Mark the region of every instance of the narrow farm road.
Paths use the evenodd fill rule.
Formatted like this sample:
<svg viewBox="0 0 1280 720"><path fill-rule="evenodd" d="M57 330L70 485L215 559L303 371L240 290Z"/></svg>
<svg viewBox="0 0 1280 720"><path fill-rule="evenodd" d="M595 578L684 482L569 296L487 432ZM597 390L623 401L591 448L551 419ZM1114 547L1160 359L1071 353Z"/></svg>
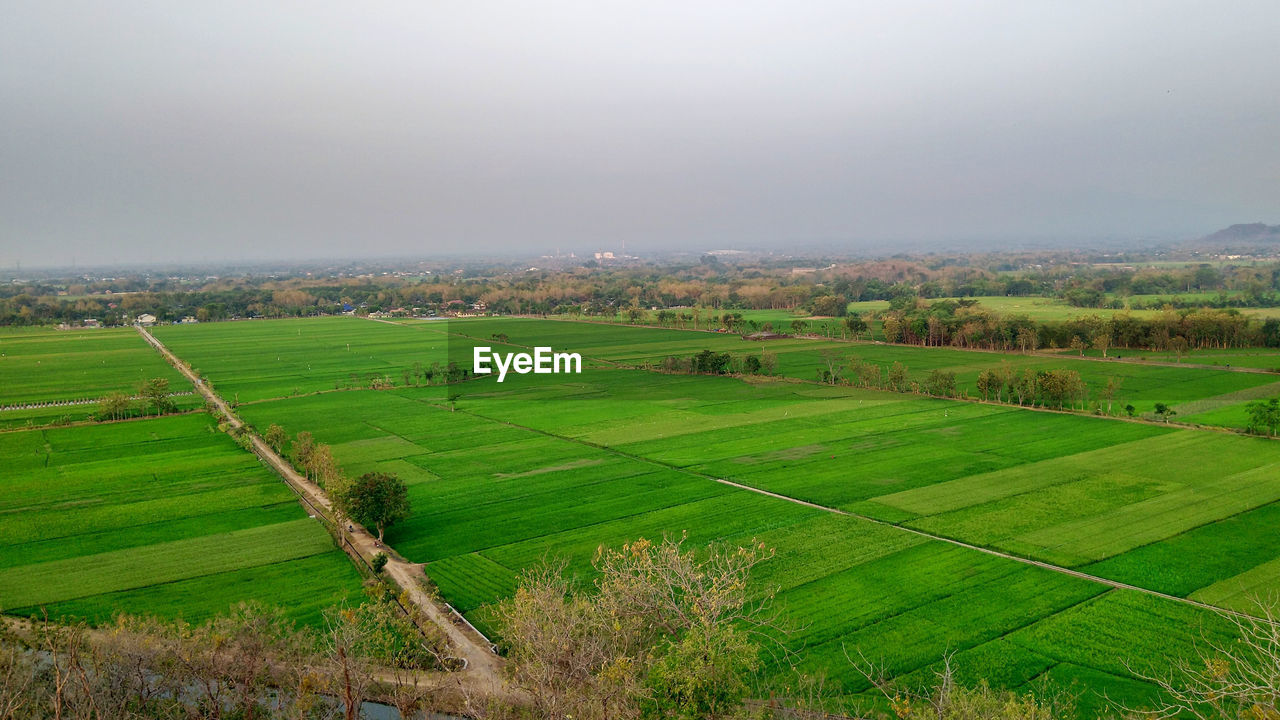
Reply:
<svg viewBox="0 0 1280 720"><path fill-rule="evenodd" d="M467 623L451 608L443 607L424 587L426 578L422 564L410 563L388 546L380 546L375 536L358 524L347 521L348 529L342 531L347 541L348 552L367 565L378 552L385 552L390 558L383 572L405 592L410 601L446 635L455 656L465 661L465 669L456 673L461 691L469 696L515 699L516 693L504 684L501 672L502 658L496 654L487 639ZM248 431L255 453L283 478L313 513L327 517L331 516L332 504L323 489L299 473L261 437L252 431ZM180 359L143 327L135 326L144 339L188 379L200 394L216 407L231 428L245 428L244 424L225 401L205 383Z"/></svg>

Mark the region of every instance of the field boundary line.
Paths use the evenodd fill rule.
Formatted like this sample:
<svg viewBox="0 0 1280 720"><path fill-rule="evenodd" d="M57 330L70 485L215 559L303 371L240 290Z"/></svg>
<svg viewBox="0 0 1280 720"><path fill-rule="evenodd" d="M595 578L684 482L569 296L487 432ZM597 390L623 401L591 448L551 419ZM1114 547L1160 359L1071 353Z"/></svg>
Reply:
<svg viewBox="0 0 1280 720"><path fill-rule="evenodd" d="M501 673L502 658L496 654L494 645L450 605L439 600L426 591L423 582L427 579L422 564L408 562L388 545L381 544L362 526L348 520L348 529L337 528L341 540L365 565L376 553L385 552L389 559L383 571L445 636L466 667L456 673L458 679L479 693L494 697L518 700L518 696L504 684ZM182 373L225 419L230 428L242 430L250 438L254 454L276 472L323 524L332 509L332 503L322 488L301 475L262 438L245 424L225 401L179 358L142 326L134 326L140 335L172 365ZM466 628L459 625L453 618L461 618Z"/></svg>
<svg viewBox="0 0 1280 720"><path fill-rule="evenodd" d="M829 513L853 518L892 528L931 540L942 542L1012 561L1032 566L1117 589L1134 591L1166 600L1237 617L1258 619L1246 613L1102 577L1041 561L970 543L864 515L808 501L688 469L590 442L460 409L459 411L483 419L608 452L623 457L698 477L746 491Z"/></svg>

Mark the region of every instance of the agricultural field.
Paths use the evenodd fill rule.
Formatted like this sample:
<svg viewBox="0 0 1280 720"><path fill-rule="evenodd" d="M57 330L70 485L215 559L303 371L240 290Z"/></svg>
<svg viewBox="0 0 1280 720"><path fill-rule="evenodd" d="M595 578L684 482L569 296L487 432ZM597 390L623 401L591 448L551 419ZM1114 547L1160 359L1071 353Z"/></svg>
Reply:
<svg viewBox="0 0 1280 720"><path fill-rule="evenodd" d="M153 335L210 382L224 399L233 403L292 396L337 389L367 387L376 382L401 386L423 382L415 370L425 370L434 363L444 366L451 360L464 360L470 365L472 344L502 345L486 338L480 344L445 332L446 321L429 321L418 326L419 332L409 333L400 325L351 317L325 317L289 320L259 320L155 327Z"/></svg>
<svg viewBox="0 0 1280 720"><path fill-rule="evenodd" d="M61 330L45 327L23 328L0 328L0 427L43 425L51 422L87 420L96 410L96 401L110 392L135 393L142 382L154 378L166 378L173 393L191 393L192 388L180 374L166 363L132 328ZM179 408L195 408L202 404L192 393L173 397ZM32 408L13 407L32 404L45 405Z"/></svg>
<svg viewBox="0 0 1280 720"><path fill-rule="evenodd" d="M1222 411L1272 391L1276 376L1219 369L794 339L757 344L729 334L549 320L494 319L375 322L353 317L158 327L157 336L208 380L259 431L274 423L329 444L346 475L392 471L407 482L414 513L388 530L387 543L425 569L444 597L480 628L495 633L494 611L528 568L559 558L580 582L590 582L595 550L643 537L686 536L691 544L763 542L778 554L757 573L756 592L774 591L791 630L778 638L805 670L824 673L848 696L870 689L845 656L857 650L906 679L926 680L949 651L964 680L984 678L1008 688L1079 682L1122 700L1142 700L1154 690L1137 675L1149 663L1191 656L1202 637L1224 637L1224 620L1199 607L1018 561L1027 558L1223 608L1247 609L1255 595L1280 590L1280 544L1269 539L1280 509L1280 444L1262 438L808 382L819 365L857 358L884 366L901 361L917 381L934 369L952 370L969 391L978 372L1005 360L1015 367L1078 369L1093 386L1122 377L1116 404L1170 403L1192 415ZM200 415L87 427L0 434L0 447L18 470L5 510L24 519L0 530L0 602L12 612L50 611L99 618L119 608L200 616L241 597L266 597L308 620L358 586L354 570L276 480ZM582 375L475 378L454 386L424 385L412 368L467 361L477 343L511 350L540 344L584 354ZM703 351L777 354L779 378L665 375L640 369L669 356ZM40 503L32 496L57 471L62 495ZM112 457L140 457L125 470ZM177 493L157 496L157 482Z"/></svg>
<svg viewBox="0 0 1280 720"><path fill-rule="evenodd" d="M924 679L949 650L967 678L985 677L1013 688L1044 680L1087 682L1120 698L1142 698L1150 691L1125 664L1190 652L1200 634L1222 631L1213 614L934 540L892 526L925 524L952 511L978 508L1000 523L1035 509L1036 482L1053 491L1053 509L1086 497L1073 520L1142 514L1156 504L1176 513L1099 537L1077 533L1077 566L1118 557L1142 543L1157 543L1272 503L1276 482L1257 478L1254 492L1225 499L1210 479L1151 481L1165 465L1109 478L1105 488L1077 475L1099 455L1143 465L1155 444L1176 463L1215 448L1213 440L1266 443L1253 439L853 389L601 368L554 381L530 376L469 382L452 410L424 388L338 392L242 405L241 413L257 427L278 422L291 433L307 429L329 444L348 475L376 469L396 473L409 484L415 515L388 532L388 542L413 561L421 561L446 598L483 629L491 631L493 603L510 594L520 572L550 558L566 558L567 570L587 582L595 548L637 538L687 533L690 543L763 541L779 553L757 576L761 588L775 588L795 631L785 639L809 671L821 669L851 694L868 687L843 656L847 648L863 649L893 672ZM1034 548L1023 536L1074 530L1042 508L1011 533L991 538L993 548L1022 541L1018 549L1055 559L1066 553L1051 539ZM1211 586L1275 559L1263 548L1180 593L1219 593ZM836 514L718 483L721 477L865 516ZM1237 462L1239 474L1277 475L1272 456ZM916 505L897 495L915 491L939 496ZM973 487L987 499L958 507ZM998 504L1011 497L1028 503L1012 510ZM1057 474L1044 477L1039 469L1056 462ZM1252 446L1220 448L1234 457Z"/></svg>
<svg viewBox="0 0 1280 720"><path fill-rule="evenodd" d="M320 623L323 608L360 595L360 577L324 529L305 514L288 487L214 425L208 415L198 414L64 428L0 432L0 574L0 608L11 614L108 620L116 613L153 614L196 621L248 599L283 607L291 617L305 623Z"/></svg>
<svg viewBox="0 0 1280 720"><path fill-rule="evenodd" d="M1066 368L1078 371L1094 395L1113 378L1121 384L1112 404L1114 414L1130 403L1138 414L1150 412L1158 401L1174 407L1181 419L1216 407L1241 404L1242 398L1268 397L1280 393L1280 376L1267 373L1242 373L1221 369L1160 366L1114 360L1108 361L1038 355L1007 354L939 348L797 339L760 342L743 340L735 334L589 324L567 321L508 319L476 319L448 323L449 333L480 339L501 332L515 345L545 344L560 348L571 348L590 358L632 365L656 364L669 355L689 356L705 348L738 355L775 353L780 374L809 381L832 360L838 369L854 358L880 366L883 375L897 361L908 368L909 379L922 383L933 369L956 373L958 390L975 398L977 374L1005 363L1014 369L1044 370ZM1181 407L1187 404L1208 401L1208 405ZM408 320L409 327L425 327Z"/></svg>
<svg viewBox="0 0 1280 720"><path fill-rule="evenodd" d="M635 327L569 321L497 318L386 322L343 317L159 327L157 337L207 378L226 399L239 403L341 389L368 387L379 378L389 386L403 387L420 384L412 369L454 361L469 368L473 345L486 345L508 351L539 345L581 353L589 366L640 366L658 364L668 355L690 356L706 348L742 356L766 351L777 356L779 375L811 381L830 362L841 368L853 357L880 366L883 374L897 361L906 366L910 380L921 382L935 369L957 373L957 389L973 398L978 374L1007 362L1011 367L1039 370L1066 368L1077 370L1095 395L1112 377L1121 384L1111 407L1116 415L1128 403L1140 414L1150 412L1158 401L1174 407L1180 417L1242 402L1239 395L1263 397L1280 392L1280 377L1270 374L1047 356L802 339L753 342L728 333ZM1206 401L1211 404L1183 413L1183 404Z"/></svg>

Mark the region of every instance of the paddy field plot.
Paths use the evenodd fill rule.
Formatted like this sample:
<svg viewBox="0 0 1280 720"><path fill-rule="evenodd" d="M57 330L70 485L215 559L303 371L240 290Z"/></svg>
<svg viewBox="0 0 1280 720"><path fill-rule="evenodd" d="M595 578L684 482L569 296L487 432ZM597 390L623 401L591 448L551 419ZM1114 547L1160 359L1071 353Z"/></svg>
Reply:
<svg viewBox="0 0 1280 720"><path fill-rule="evenodd" d="M359 594L360 578L324 530L301 509L291 491L253 456L214 428L207 415L187 415L97 425L0 433L0 524L0 608L10 614L84 618L100 622L118 612L171 616L197 620L249 599L282 607L295 619L319 623L321 609Z"/></svg>
<svg viewBox="0 0 1280 720"><path fill-rule="evenodd" d="M45 424L56 419L83 420L96 411L94 403L27 409L7 409L13 406L87 400L94 401L112 392L135 393L142 382L154 378L167 378L172 392L191 392L190 384L161 358L132 328L112 328L65 330L38 328L0 328L0 409L0 427ZM180 408L197 407L201 404L192 394L173 398Z"/></svg>
<svg viewBox="0 0 1280 720"><path fill-rule="evenodd" d="M153 335L210 382L224 399L230 402L247 402L270 398L293 396L341 388L368 387L375 380L398 386L409 385L421 380L413 372L462 360L469 368L474 344L503 347L489 338L479 342L446 333L446 321L429 321L411 330L399 325L352 317L322 317L301 319L256 320L156 327Z"/></svg>

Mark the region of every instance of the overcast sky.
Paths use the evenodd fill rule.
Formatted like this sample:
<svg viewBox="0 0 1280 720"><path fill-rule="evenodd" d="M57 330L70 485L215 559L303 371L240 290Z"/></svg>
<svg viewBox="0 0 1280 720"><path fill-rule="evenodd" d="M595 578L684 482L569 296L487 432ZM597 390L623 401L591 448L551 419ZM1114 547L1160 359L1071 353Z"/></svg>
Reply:
<svg viewBox="0 0 1280 720"><path fill-rule="evenodd" d="M1197 236L1234 222L1280 221L1280 2L848 2L381 2L0 1L0 267L77 263L298 258L520 250L775 247L822 242L856 248L903 241L951 246L962 240Z"/></svg>

